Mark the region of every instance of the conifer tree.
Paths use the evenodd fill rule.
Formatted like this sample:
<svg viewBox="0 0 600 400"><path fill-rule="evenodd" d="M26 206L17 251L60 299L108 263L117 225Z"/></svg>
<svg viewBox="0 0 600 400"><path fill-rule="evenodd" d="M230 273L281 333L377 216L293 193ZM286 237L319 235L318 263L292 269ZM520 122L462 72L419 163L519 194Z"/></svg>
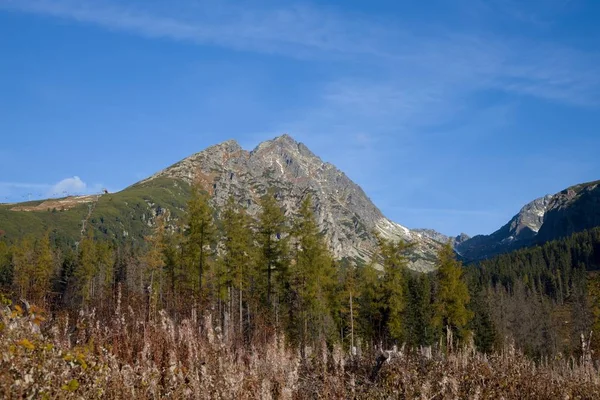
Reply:
<svg viewBox="0 0 600 400"><path fill-rule="evenodd" d="M359 268L350 265L338 268L341 275L341 288L338 300L339 309L343 320L339 323L349 331L346 335L342 335L341 340L344 341L345 337L349 336L349 343L351 351L355 346L358 328L358 318L360 310L360 303L357 301L360 295L360 283Z"/></svg>
<svg viewBox="0 0 600 400"><path fill-rule="evenodd" d="M432 294L430 275L425 273L421 274L417 274L412 272L407 272L406 276L408 289L407 298L408 303L405 312L406 339L407 343L414 346L423 345L430 345L437 339L434 334L435 329L432 324L433 313Z"/></svg>
<svg viewBox="0 0 600 400"><path fill-rule="evenodd" d="M11 249L4 241L0 241L0 288L5 288L12 284L13 278L13 271L11 261L12 258Z"/></svg>
<svg viewBox="0 0 600 400"><path fill-rule="evenodd" d="M147 268L146 275L148 280L147 287L149 299L149 304L152 310L156 310L156 308L159 296L162 296L163 270L165 264L166 236L165 214L157 216L153 234L145 237L148 246L148 250L143 258Z"/></svg>
<svg viewBox="0 0 600 400"><path fill-rule="evenodd" d="M34 250L35 254L35 262L32 279L33 279L33 285L32 292L29 296L32 301L43 303L47 293L50 289L51 283L51 279L55 271L55 256L50 241L49 233L48 232L36 241Z"/></svg>
<svg viewBox="0 0 600 400"><path fill-rule="evenodd" d="M410 245L402 241L396 242L390 241L378 236L380 256L384 271L383 282L384 302L385 308L386 326L389 334L392 339L399 341L403 339L404 330L403 321L403 312L406 306L406 300L405 295L406 291L404 275L407 263L405 254Z"/></svg>
<svg viewBox="0 0 600 400"><path fill-rule="evenodd" d="M383 303L382 282L379 271L374 268L375 261L373 258L371 263L362 267L357 268L359 287L360 293L358 301L359 305L358 312L358 323L360 335L367 341L378 341L382 338L384 329Z"/></svg>
<svg viewBox="0 0 600 400"><path fill-rule="evenodd" d="M203 277L207 269L209 258L212 254L216 239L216 229L214 223L214 219L213 210L209 203L208 194L201 190L200 186L194 186L191 199L188 203L187 225L185 249L186 254L186 258L192 274L195 272L196 278L196 293L200 302L204 296L203 289Z"/></svg>
<svg viewBox="0 0 600 400"><path fill-rule="evenodd" d="M465 329L472 316L472 312L467 308L470 298L468 287L463 276L463 270L462 263L457 261L453 250L450 244L445 244L438 253L437 268L437 291L434 306L434 325L441 330L447 327L460 338L465 336Z"/></svg>
<svg viewBox="0 0 600 400"><path fill-rule="evenodd" d="M88 303L93 295L93 278L96 272L96 260L97 262L96 248L93 236L93 231L90 229L79 244L78 264L75 273L77 291L82 302L84 303Z"/></svg>
<svg viewBox="0 0 600 400"><path fill-rule="evenodd" d="M285 236L287 232L284 213L282 209L275 198L275 194L273 190L269 190L267 194L263 196L260 203L262 210L259 216L257 227L259 251L258 268L265 273L266 282L264 286L266 298L264 299L268 308L273 306L272 299L274 284L274 274L278 274L280 278L286 277L287 269L287 261L288 245Z"/></svg>
<svg viewBox="0 0 600 400"><path fill-rule="evenodd" d="M88 305L93 299L99 299L102 305L106 299L110 299L110 292L113 286L114 280L114 253L108 243L95 241L92 229L90 229L80 243L76 270L74 274L75 280L76 291L80 300L83 304Z"/></svg>
<svg viewBox="0 0 600 400"><path fill-rule="evenodd" d="M115 284L115 272L114 268L115 264L115 254L110 244L105 241L94 242L95 246L95 253L96 257L94 269L95 273L94 278L94 296L100 299L100 305L109 304L112 299L111 295Z"/></svg>
<svg viewBox="0 0 600 400"><path fill-rule="evenodd" d="M24 237L13 246L12 258L13 270L13 286L16 293L21 297L26 299L30 297L33 286L34 278L35 255L34 240L30 237Z"/></svg>
<svg viewBox="0 0 600 400"><path fill-rule="evenodd" d="M222 219L224 234L223 249L221 261L225 269L225 283L228 288L230 306L232 315L233 307L237 306L237 314L239 333L241 334L243 330L243 303L246 299L244 294L247 290L249 284L248 280L253 257L252 252L252 233L249 218L243 209L236 204L234 198L230 197L223 212ZM237 304L233 304L234 297L237 297Z"/></svg>
<svg viewBox="0 0 600 400"><path fill-rule="evenodd" d="M300 338L301 347L305 346L309 340L325 339L332 327L330 303L330 292L333 288L335 274L332 257L322 236L319 231L312 209L312 199L309 193L303 201L300 208L299 216L295 219L292 233L296 244L294 260L295 264L292 271L292 287L298 300L302 326Z"/></svg>
<svg viewBox="0 0 600 400"><path fill-rule="evenodd" d="M183 230L179 224L174 231L166 232L164 233L162 246L163 250L164 272L166 282L169 292L169 298L172 305L176 304L176 298L178 291L177 284L182 271L181 269L182 257L181 253L182 247L182 234Z"/></svg>

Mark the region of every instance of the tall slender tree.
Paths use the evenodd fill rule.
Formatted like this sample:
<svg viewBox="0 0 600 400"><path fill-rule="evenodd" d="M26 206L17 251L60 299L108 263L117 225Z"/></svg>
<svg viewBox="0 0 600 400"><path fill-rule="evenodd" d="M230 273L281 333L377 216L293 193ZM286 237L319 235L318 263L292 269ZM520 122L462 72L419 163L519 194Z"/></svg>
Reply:
<svg viewBox="0 0 600 400"><path fill-rule="evenodd" d="M461 338L467 333L465 329L472 317L472 313L468 308L470 296L466 282L463 276L464 273L462 263L456 260L455 253L449 243L442 247L438 254L437 265L437 292L435 297L434 310L434 325L439 329L446 329Z"/></svg>
<svg viewBox="0 0 600 400"><path fill-rule="evenodd" d="M55 264L56 261L54 252L51 245L49 232L46 232L43 236L36 241L34 250L35 262L32 278L33 278L33 285L32 292L30 295L31 300L43 304L47 294L50 290L51 284L51 280L56 271Z"/></svg>
<svg viewBox="0 0 600 400"><path fill-rule="evenodd" d="M292 273L292 289L296 293L301 319L301 326L300 343L303 348L309 341L313 342L327 338L333 327L330 303L330 293L333 289L335 272L333 265L333 259L322 236L319 231L312 208L312 198L309 193L303 201L300 208L299 216L295 219L292 233L296 245L294 257L295 263Z"/></svg>
<svg viewBox="0 0 600 400"><path fill-rule="evenodd" d="M213 252L213 250L216 240L216 231L214 220L213 210L209 203L209 198L207 193L201 189L199 185L194 185L192 193L192 197L188 203L187 224L185 249L187 261L191 271L195 270L196 278L196 292L199 303L202 299L203 294L203 277L208 266L208 261Z"/></svg>
<svg viewBox="0 0 600 400"><path fill-rule="evenodd" d="M159 297L162 297L163 279L165 262L166 242L166 227L165 214L157 216L152 235L146 236L145 239L148 245L148 251L143 255L143 260L147 268L146 272L147 286L147 291L149 308L152 312L156 309Z"/></svg>
<svg viewBox="0 0 600 400"><path fill-rule="evenodd" d="M224 234L223 243L223 249L220 260L224 267L225 273L225 284L228 289L228 302L230 306L230 315L233 315L233 309L237 307L237 325L239 334L243 333L243 304L245 300L244 292L246 292L249 284L249 277L251 266L253 262L252 245L252 234L249 218L244 210L236 204L234 198L230 197L223 211L221 220L222 220Z"/></svg>
<svg viewBox="0 0 600 400"><path fill-rule="evenodd" d="M269 190L267 194L263 196L260 203L262 211L259 216L257 225L258 237L257 236L260 252L258 266L266 274L266 296L265 300L268 308L272 308L273 304L272 299L274 283L274 274L285 275L287 271L287 258L288 248L286 236L288 230L285 224L285 217L284 212L275 197L275 191Z"/></svg>
<svg viewBox="0 0 600 400"><path fill-rule="evenodd" d="M385 317L387 329L391 338L397 341L402 340L404 334L403 315L406 305L406 291L404 274L407 264L406 251L412 246L402 241L395 242L378 236L380 256L381 261L384 270L383 283Z"/></svg>

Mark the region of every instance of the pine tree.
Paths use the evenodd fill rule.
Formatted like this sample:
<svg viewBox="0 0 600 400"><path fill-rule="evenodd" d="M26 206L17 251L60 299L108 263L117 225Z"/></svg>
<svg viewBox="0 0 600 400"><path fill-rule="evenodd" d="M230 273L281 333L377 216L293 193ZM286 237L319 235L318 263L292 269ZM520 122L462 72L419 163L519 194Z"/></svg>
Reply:
<svg viewBox="0 0 600 400"><path fill-rule="evenodd" d="M178 282L182 273L181 265L183 260L182 253L183 246L182 245L183 240L182 233L184 230L179 224L174 231L166 232L163 237L162 250L163 248L164 273L167 287L168 285L169 299L171 306L175 305L178 292Z"/></svg>
<svg viewBox="0 0 600 400"><path fill-rule="evenodd" d="M265 273L266 277L264 292L266 296L264 301L268 308L273 308L273 302L274 274L278 274L280 278L284 279L287 272L287 260L288 246L285 237L287 230L284 213L277 201L273 190L269 190L267 194L263 196L260 203L262 210L259 216L257 227L259 250L259 256L258 265L259 269Z"/></svg>
<svg viewBox="0 0 600 400"><path fill-rule="evenodd" d="M342 334L341 339L344 343L345 338L349 336L349 344L351 351L355 347L358 329L358 322L360 310L360 304L358 300L360 296L360 283L359 268L352 265L337 268L340 274L341 288L340 286L339 295L337 299L337 304L339 308L342 320L338 322L342 327L342 331L349 330L346 334Z"/></svg>
<svg viewBox="0 0 600 400"><path fill-rule="evenodd" d="M149 309L153 313L156 309L159 297L162 296L163 270L165 263L166 239L165 240L166 232L165 214L157 216L153 234L145 237L148 246L148 250L143 258L147 268L146 272L147 280L147 292Z"/></svg>
<svg viewBox="0 0 600 400"><path fill-rule="evenodd" d="M424 345L431 345L436 338L434 336L434 329L432 325L433 310L431 287L429 274L417 274L413 272L406 273L408 291L407 296L407 306L404 313L405 317L406 339L407 343L413 346Z"/></svg>
<svg viewBox="0 0 600 400"><path fill-rule="evenodd" d="M50 241L49 233L47 233L36 241L34 250L35 262L32 273L33 284L32 291L29 295L29 297L33 302L44 303L46 295L50 289L51 285L51 279L55 271L55 256Z"/></svg>
<svg viewBox="0 0 600 400"><path fill-rule="evenodd" d="M440 330L446 328L450 330L460 338L464 338L466 333L465 328L472 317L472 313L467 307L470 300L470 296L467 285L463 276L463 268L461 263L456 260L455 254L450 244L445 244L438 253L437 268L437 290L434 307L434 325Z"/></svg>
<svg viewBox="0 0 600 400"><path fill-rule="evenodd" d="M11 249L5 242L0 240L0 289L4 288L8 288L12 283L13 279L13 271L11 261L12 258Z"/></svg>
<svg viewBox="0 0 600 400"><path fill-rule="evenodd" d="M93 231L90 229L79 244L78 264L75 272L76 286L76 290L82 303L86 304L90 301L94 294L93 279L96 273L96 265L97 259L96 248L93 236Z"/></svg>
<svg viewBox="0 0 600 400"><path fill-rule="evenodd" d="M195 186L192 193L192 197L188 203L187 225L185 249L186 257L191 273L196 275L196 292L198 300L201 301L204 295L203 290L203 277L208 267L208 261L213 252L213 250L216 240L216 230L214 222L213 210L209 203L208 194L201 190L200 186Z"/></svg>
<svg viewBox="0 0 600 400"><path fill-rule="evenodd" d="M330 308L331 300L329 296L333 288L335 271L333 265L333 259L322 236L319 231L312 209L312 199L309 193L303 201L300 208L299 216L295 219L292 233L296 245L294 258L295 262L292 272L291 286L298 300L298 307L301 317L300 343L303 348L310 340L315 341L327 338L333 327Z"/></svg>
<svg viewBox="0 0 600 400"><path fill-rule="evenodd" d="M386 326L390 337L396 341L402 341L404 334L403 313L406 306L406 283L404 278L404 274L407 264L405 253L412 246L402 241L394 242L378 237L380 256L384 271L383 284Z"/></svg>
<svg viewBox="0 0 600 400"><path fill-rule="evenodd" d="M243 333L243 303L246 299L244 293L248 291L250 268L251 268L253 256L252 235L249 218L243 209L236 204L234 198L230 196L222 215L222 221L224 233L223 250L220 262L223 264L225 275L225 284L228 289L229 315L233 315L233 309L237 307L238 334ZM237 297L237 304L234 304L234 297Z"/></svg>
<svg viewBox="0 0 600 400"><path fill-rule="evenodd" d="M100 306L109 305L112 299L111 295L115 284L115 254L110 244L104 241L94 242L95 248L95 257L93 282L94 290L94 297L100 299Z"/></svg>
<svg viewBox="0 0 600 400"><path fill-rule="evenodd" d="M35 251L33 238L29 237L25 237L16 243L13 247L12 255L13 273L13 283L14 291L22 298L26 299L30 297L32 290L34 281Z"/></svg>
<svg viewBox="0 0 600 400"><path fill-rule="evenodd" d="M383 301L382 279L380 277L380 272L376 270L374 265L375 261L373 258L371 264L357 268L359 288L360 293L358 300L359 305L358 310L358 321L359 333L365 340L378 342L382 339L384 330Z"/></svg>

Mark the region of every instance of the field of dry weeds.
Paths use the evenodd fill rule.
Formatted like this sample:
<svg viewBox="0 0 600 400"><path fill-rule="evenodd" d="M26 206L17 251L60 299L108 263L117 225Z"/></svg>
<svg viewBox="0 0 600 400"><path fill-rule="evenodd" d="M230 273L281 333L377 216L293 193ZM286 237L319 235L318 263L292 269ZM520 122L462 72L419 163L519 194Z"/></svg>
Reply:
<svg viewBox="0 0 600 400"><path fill-rule="evenodd" d="M320 398L343 399L385 399L396 398L419 399L600 399L600 377L598 369L589 361L578 359L545 361L537 364L511 349L500 354L484 355L465 348L450 354L435 350L405 349L396 352L377 369L379 351L364 351L361 356L351 357L339 347L314 349L303 360L298 352L287 347L283 338L275 334L259 338L250 343L238 343L223 336L210 317L184 319L176 322L160 311L154 320L144 320L130 307L115 310L111 318L99 319L93 311L70 318L66 315L50 316L33 306L4 305L0 310L0 398L83 399L109 398L114 399L309 399Z"/></svg>

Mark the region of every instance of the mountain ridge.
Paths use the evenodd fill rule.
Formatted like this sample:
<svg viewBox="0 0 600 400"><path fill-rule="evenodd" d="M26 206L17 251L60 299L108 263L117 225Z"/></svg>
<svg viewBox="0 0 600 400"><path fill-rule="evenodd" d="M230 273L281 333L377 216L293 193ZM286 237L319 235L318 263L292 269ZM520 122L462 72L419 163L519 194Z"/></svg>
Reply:
<svg viewBox="0 0 600 400"><path fill-rule="evenodd" d="M407 228L386 218L361 188L331 163L325 162L302 143L295 141L288 133L273 139L262 142L250 151L245 150L233 139L211 146L176 163L158 172L140 183L148 182L154 179L167 177L198 183L210 194L215 206L219 209L232 194L239 202L244 203L250 215L257 216L259 198L267 193L267 188L275 188L276 194L291 215L298 209L301 199L307 191L312 193L319 226L327 238L336 258L355 258L368 263L375 249L375 239L373 231L388 239L409 241L417 245L411 259L412 268L423 271L433 269L434 254L439 246L438 242L414 233Z"/></svg>
<svg viewBox="0 0 600 400"><path fill-rule="evenodd" d="M577 232L594 227L600 226L600 181L592 181L574 185L552 195L546 195L538 198L528 203L502 227L489 235L477 235L455 246L455 251L466 260L473 261L487 258L521 248L544 243L553 240L563 238Z"/></svg>
<svg viewBox="0 0 600 400"><path fill-rule="evenodd" d="M193 154L118 192L96 198L94 212L88 216L88 202L82 200L81 204L71 198L72 207L63 207L53 211L37 204L35 210L18 210L16 205L0 207L0 226L11 225L9 236L24 234L23 230L9 221L19 219L35 232L44 229L62 229L71 233L65 239L71 242L75 241L73 232L79 232L87 215L90 225L98 234L113 240L140 240L151 231L155 217L165 209L169 209L175 220L183 214L192 183L197 184L208 193L216 211L221 210L230 195L255 218L260 212L260 198L272 189L290 218L296 213L302 200L307 193L312 193L315 215L320 229L325 236L336 259L347 259L356 263L370 263L377 246L376 234L391 240L404 240L415 244L409 255L409 267L418 271L430 271L434 269L435 255L441 244L426 236L413 232L404 226L387 219L362 189L333 164L325 162L303 144L285 134L260 143L252 151L244 150L236 140L226 140ZM80 227L74 226L74 219Z"/></svg>

